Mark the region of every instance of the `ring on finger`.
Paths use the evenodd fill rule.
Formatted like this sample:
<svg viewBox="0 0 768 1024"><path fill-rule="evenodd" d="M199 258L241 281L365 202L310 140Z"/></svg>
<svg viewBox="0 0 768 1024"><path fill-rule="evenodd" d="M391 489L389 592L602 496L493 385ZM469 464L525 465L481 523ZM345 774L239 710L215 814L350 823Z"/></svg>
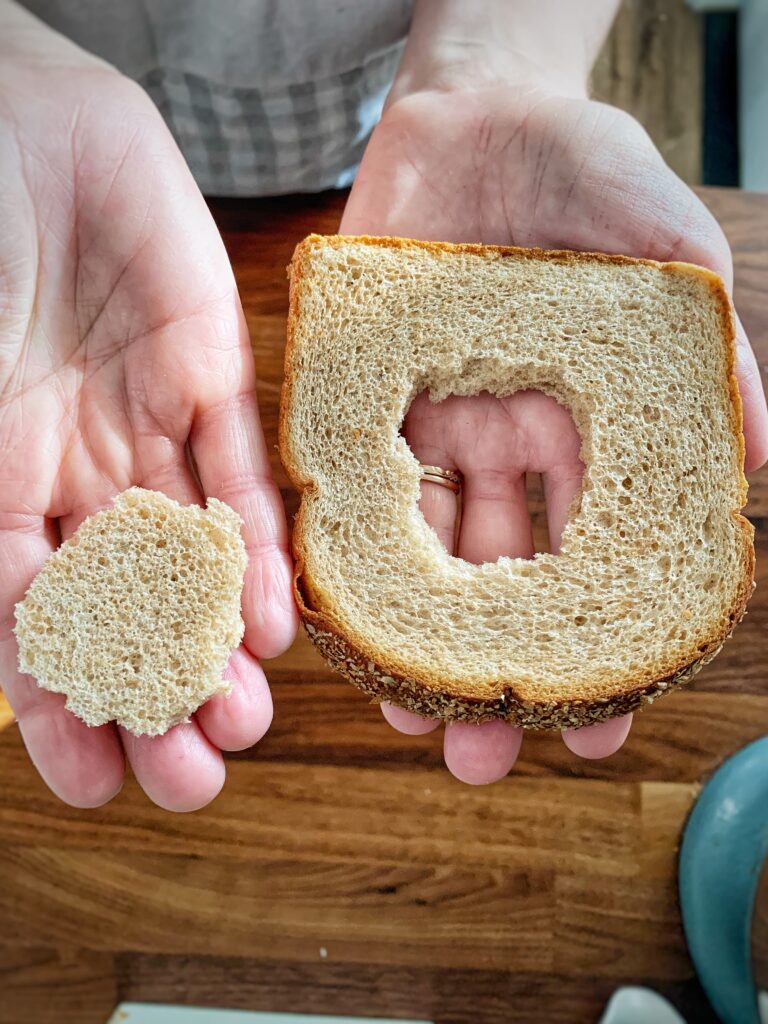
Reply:
<svg viewBox="0 0 768 1024"><path fill-rule="evenodd" d="M459 493L461 489L463 478L462 474L456 470L449 470L437 466L420 464L421 479L447 488L454 493Z"/></svg>

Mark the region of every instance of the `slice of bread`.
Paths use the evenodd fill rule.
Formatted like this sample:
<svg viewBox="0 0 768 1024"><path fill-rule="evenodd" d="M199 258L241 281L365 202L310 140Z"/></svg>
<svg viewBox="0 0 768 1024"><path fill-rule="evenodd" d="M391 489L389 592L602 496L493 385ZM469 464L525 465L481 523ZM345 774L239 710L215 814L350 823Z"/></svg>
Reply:
<svg viewBox="0 0 768 1024"><path fill-rule="evenodd" d="M92 515L48 560L16 608L16 633L19 649L19 670L33 675L41 687L67 695L67 707L91 727L115 721L136 735L158 735L188 718L210 695L232 689L221 677L229 655L242 639L244 628L240 613L240 600L247 559L238 514L227 505L210 497L207 508L182 506L160 493L133 487L117 496L112 507Z"/></svg>
<svg viewBox="0 0 768 1024"><path fill-rule="evenodd" d="M309 635L328 661L371 696L423 714L476 721L498 717L533 729L580 726L630 712L687 680L718 651L743 613L753 586L753 530L738 511L746 501L740 400L734 375L734 316L726 291L718 276L698 267L595 254L425 243L402 239L311 236L298 246L291 267L291 297L281 421L281 457L303 500L295 524L296 594ZM399 430L413 397L427 388L433 400L487 391L500 396L537 388L569 407L582 437L583 483L562 537L560 553L474 565L448 554L419 511L420 468Z"/></svg>

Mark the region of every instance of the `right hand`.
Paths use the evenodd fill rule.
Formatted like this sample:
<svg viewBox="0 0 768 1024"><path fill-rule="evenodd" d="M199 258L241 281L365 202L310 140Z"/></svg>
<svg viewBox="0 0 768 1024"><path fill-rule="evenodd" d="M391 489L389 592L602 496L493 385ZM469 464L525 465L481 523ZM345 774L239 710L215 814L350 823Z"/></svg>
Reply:
<svg viewBox="0 0 768 1024"><path fill-rule="evenodd" d="M159 113L139 87L13 8L10 28L0 46L0 392L0 682L10 700L31 757L47 784L66 802L80 807L101 805L121 788L126 756L146 793L165 809L192 810L212 800L225 780L222 751L248 747L262 736L271 722L271 699L259 658L276 656L291 642L297 623L283 509L270 472L257 410L254 368L248 333L227 255L210 213ZM241 514L249 560L243 597L244 643L232 656L225 674L235 682L231 697L214 696L192 719L158 738L134 737L113 724L90 729L65 709L63 696L42 690L18 670L13 609L59 541L71 536L83 519L133 484L161 491L186 505L215 495ZM202 489L188 466L188 449L195 459Z"/></svg>
<svg viewBox="0 0 768 1024"><path fill-rule="evenodd" d="M660 260L680 260L709 266L732 284L731 255L722 231L697 197L667 167L642 128L628 115L580 95L564 96L527 81L446 85L425 81L410 95L395 83L393 96L367 147L340 226L343 234L394 235L425 239L612 252ZM470 562L495 561L499 556L533 557L531 529L525 493L525 473L543 474L550 538L556 550L572 499L580 485L579 437L568 413L541 392L521 392L501 400L486 394L450 398L434 406L423 394L414 400L402 428L417 460L463 471L464 483L461 529L454 549L455 499L437 484L422 483L422 511L452 553ZM481 785L504 777L515 762L522 741L522 730L500 720L480 724L448 723L443 746L447 767L461 780ZM737 372L743 404L748 469L761 465L768 455L768 416L756 359L739 324ZM584 728L563 731L568 748L585 758L605 757L619 748L628 734L631 715ZM398 730L418 735L440 724L384 703L384 716ZM416 67L430 66L423 54Z"/></svg>

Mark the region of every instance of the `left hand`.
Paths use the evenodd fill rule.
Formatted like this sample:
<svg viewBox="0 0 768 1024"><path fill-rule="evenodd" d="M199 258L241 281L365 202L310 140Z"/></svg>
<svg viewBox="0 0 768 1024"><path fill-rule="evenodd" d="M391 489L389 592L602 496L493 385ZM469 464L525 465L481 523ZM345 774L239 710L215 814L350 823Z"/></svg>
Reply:
<svg viewBox="0 0 768 1024"><path fill-rule="evenodd" d="M593 250L664 260L681 260L708 266L732 284L731 255L721 229L697 197L668 168L639 124L625 113L582 97L506 82L454 88L422 88L393 99L371 139L340 225L342 234L401 235L419 239ZM420 462L460 469L464 475L463 514L456 555L474 563L505 556L533 557L531 529L525 494L525 472L542 473L552 549L556 551L570 502L581 483L580 440L569 413L554 400L538 392L522 392L501 400L486 393L468 398L451 397L436 406L421 394L413 403L403 426L406 438ZM480 725L448 724L445 734L445 763L456 777L474 784L493 782L511 770L521 745L522 731L498 720ZM739 326L738 350L748 467L760 466L768 454L768 418L755 358ZM618 750L629 732L631 715L562 735L568 747L585 758L600 758ZM421 511L451 550L456 503L450 491L433 484L422 484ZM411 734L429 732L439 724L383 704L384 715L394 727Z"/></svg>
<svg viewBox="0 0 768 1024"><path fill-rule="evenodd" d="M175 811L195 810L215 798L226 777L222 752L252 745L266 732L272 717L271 697L260 659L277 655L290 644L298 621L291 588L292 569L280 494L272 479L257 410L255 373L248 332L229 261L217 228L159 112L138 86L35 21L25 11L0 9L0 170L4 229L0 241L0 676L32 761L51 789L71 806L95 807L112 798L122 785L126 759L143 789L156 804ZM134 484L159 491L187 506L214 495L240 513L249 560L243 589L244 640L224 669L232 695L215 694L191 718L158 737L134 736L113 723L90 729L67 709L64 696L39 688L31 676L19 672L13 609L56 546L71 537L85 517L110 504L118 493Z"/></svg>

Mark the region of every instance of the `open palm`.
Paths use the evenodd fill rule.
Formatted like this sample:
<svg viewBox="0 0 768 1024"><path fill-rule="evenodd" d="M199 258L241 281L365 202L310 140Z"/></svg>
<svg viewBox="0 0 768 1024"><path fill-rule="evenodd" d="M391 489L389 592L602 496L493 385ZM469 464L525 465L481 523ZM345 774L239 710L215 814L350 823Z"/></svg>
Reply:
<svg viewBox="0 0 768 1024"><path fill-rule="evenodd" d="M599 103L501 84L460 92L423 91L393 101L373 135L342 219L341 232L352 234L399 235L423 239L605 251L661 260L681 260L709 266L731 283L731 255L720 228L699 200L666 166L641 127L626 114ZM542 393L523 392L502 400L486 394L431 404L426 395L417 396L404 422L404 433L419 461L464 473L461 527L454 552L455 497L439 485L422 483L422 512L450 550L471 562L491 561L502 555L532 557L533 551L525 488L525 472L542 473L551 543L555 551L582 474L579 437L568 412ZM521 731L500 721L481 725L449 724L445 736L445 761L456 776L470 782L488 782L507 774L521 745ZM739 379L744 407L748 465L760 465L768 452L765 404L753 353L739 330ZM627 718L564 734L568 746L585 757L605 756L622 744L631 723ZM385 705L384 714L394 726L410 733L425 732L438 724Z"/></svg>
<svg viewBox="0 0 768 1024"><path fill-rule="evenodd" d="M181 811L202 805L218 792L225 774L220 750L246 747L262 736L272 718L269 691L256 658L278 654L290 641L296 625L282 507L269 473L256 405L254 372L248 335L226 253L207 208L157 111L137 87L97 64L77 71L18 67L3 71L3 96L11 99L0 112L3 237L0 247L2 334L0 338L0 673L30 753L46 781L63 799L78 805L99 805L121 786L125 755L148 794L161 805ZM133 483L162 491L183 503L201 502L210 494L230 503L242 515L249 558L243 601L245 644L231 657L227 671L235 686L231 697L215 696L188 722L157 738L136 738L111 725L91 730L64 709L64 697L41 690L17 672L12 610L53 548L88 516Z"/></svg>

